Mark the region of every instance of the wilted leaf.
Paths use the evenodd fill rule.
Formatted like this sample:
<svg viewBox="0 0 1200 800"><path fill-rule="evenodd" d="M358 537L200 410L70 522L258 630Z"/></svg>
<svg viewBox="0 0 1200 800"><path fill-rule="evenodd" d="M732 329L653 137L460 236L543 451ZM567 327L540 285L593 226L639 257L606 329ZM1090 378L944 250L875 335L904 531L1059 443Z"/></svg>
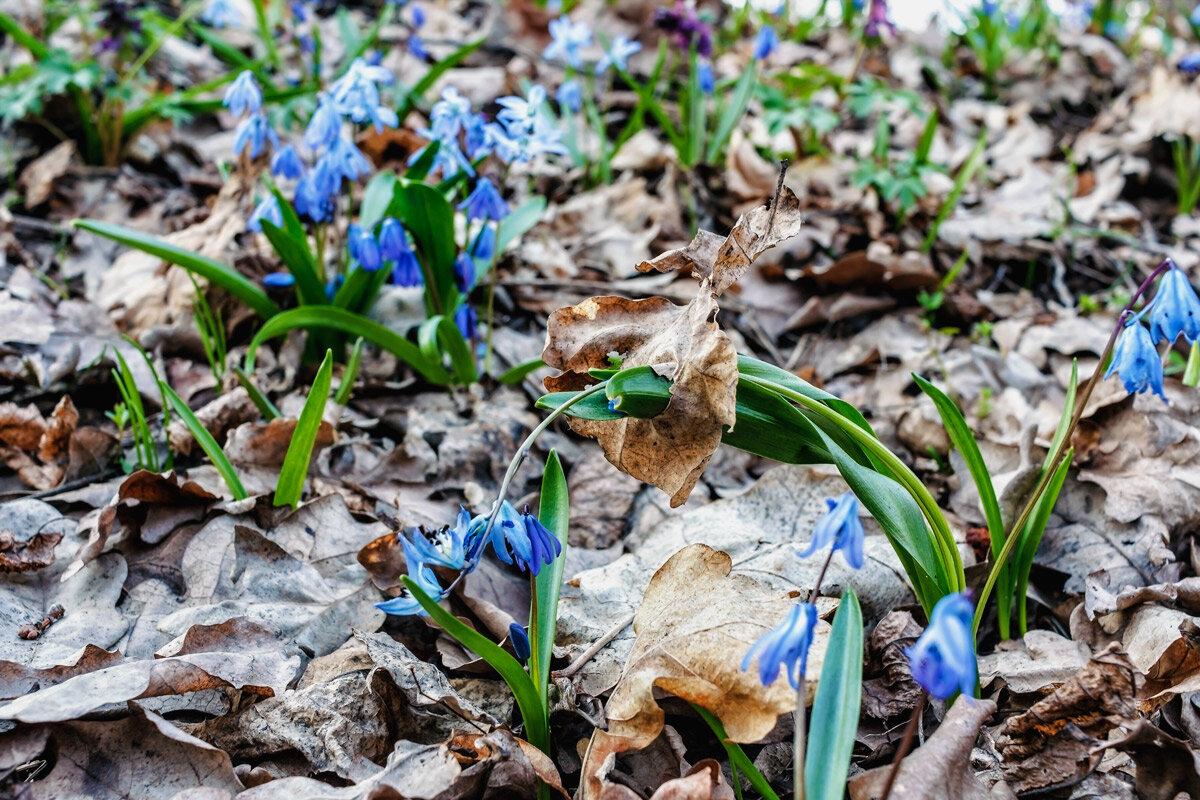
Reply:
<svg viewBox="0 0 1200 800"><path fill-rule="evenodd" d="M228 439L224 449L227 456L233 464L247 464L261 466L278 466L282 464L287 453L297 423L297 419L277 418L265 423L245 423L229 431ZM321 420L313 448L314 453L329 446L334 441L334 428L329 422Z"/></svg>
<svg viewBox="0 0 1200 800"><path fill-rule="evenodd" d="M1200 783L1200 753L1191 742L1170 736L1141 717L1133 724L1133 728L1124 738L1103 745L1102 750L1115 749L1131 754L1136 766L1136 792L1139 800L1173 800L1181 796L1195 796Z"/></svg>
<svg viewBox="0 0 1200 800"><path fill-rule="evenodd" d="M119 651L106 651L89 643L74 663L39 669L12 661L0 661L0 699L11 699L34 691L61 683L71 677L115 665L124 659Z"/></svg>
<svg viewBox="0 0 1200 800"><path fill-rule="evenodd" d="M994 653L979 657L980 686L986 689L999 679L1012 692L1019 693L1046 692L1071 678L1087 664L1090 653L1086 645L1072 641L1050 631L1030 630L1021 640L1002 642Z"/></svg>
<svg viewBox="0 0 1200 800"><path fill-rule="evenodd" d="M0 530L0 573L25 572L41 569L53 563L55 559L54 550L64 537L58 532L35 533L28 539L21 541L17 540L13 532L8 530Z"/></svg>
<svg viewBox="0 0 1200 800"><path fill-rule="evenodd" d="M996 709L995 701L960 697L949 711L940 726L928 740L903 760L890 796L896 800L1001 800L1014 797L1011 791L988 789L976 777L971 767L971 753L980 727ZM873 800L880 795L891 765L874 769L851 779L848 787L851 800Z"/></svg>

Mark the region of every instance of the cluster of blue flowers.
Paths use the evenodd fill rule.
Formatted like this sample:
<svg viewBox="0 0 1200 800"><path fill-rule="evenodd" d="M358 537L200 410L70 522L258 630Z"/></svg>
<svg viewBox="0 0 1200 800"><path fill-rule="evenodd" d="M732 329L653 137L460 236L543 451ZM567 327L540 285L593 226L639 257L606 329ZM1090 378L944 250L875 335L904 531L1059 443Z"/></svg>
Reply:
<svg viewBox="0 0 1200 800"><path fill-rule="evenodd" d="M503 501L490 532L485 535L489 515L472 517L465 509L461 511L453 527L447 527L429 536L417 530L398 533L406 560L408 575L427 594L436 600L443 598L445 593L434 572L434 567L469 574L477 567L486 547L490 544L495 555L499 560L536 576L543 566L551 564L562 552L561 542L529 512L518 513L509 502ZM392 615L409 615L425 613L414 597L406 590L398 596L376 606ZM511 638L516 646L520 637L513 630ZM528 659L528 639L524 638L524 648Z"/></svg>
<svg viewBox="0 0 1200 800"><path fill-rule="evenodd" d="M944 700L959 690L968 696L974 693L977 673L972 626L973 606L964 593L954 593L944 597L934 606L929 625L915 644L905 650L915 680L934 697ZM745 672L757 658L760 680L764 686L772 684L783 668L793 688L798 688L800 678L806 674L808 652L812 644L817 618L816 607L810 602L802 602L793 607L783 622L756 641L745 655L741 668ZM814 528L813 539L808 548L798 555L806 557L826 547L841 551L848 565L855 569L862 568L864 531L859 515L859 503L852 493L846 492L837 498L827 499L827 512Z"/></svg>
<svg viewBox="0 0 1200 800"><path fill-rule="evenodd" d="M1167 258L1155 297L1139 312L1125 321L1114 346L1112 358L1104 377L1117 373L1129 393L1143 393L1150 389L1166 401L1163 391L1164 365L1155 345L1164 341L1173 346L1181 335L1189 345L1200 339L1200 300L1183 272L1171 260ZM1148 317L1149 327L1142 324L1142 319Z"/></svg>
<svg viewBox="0 0 1200 800"><path fill-rule="evenodd" d="M254 160L264 151L267 140L274 146L278 146L278 137L270 125L262 108L262 93L250 71L242 71L227 88L223 98L223 103L234 116L241 118L235 130L234 154L240 156L249 148L249 157Z"/></svg>

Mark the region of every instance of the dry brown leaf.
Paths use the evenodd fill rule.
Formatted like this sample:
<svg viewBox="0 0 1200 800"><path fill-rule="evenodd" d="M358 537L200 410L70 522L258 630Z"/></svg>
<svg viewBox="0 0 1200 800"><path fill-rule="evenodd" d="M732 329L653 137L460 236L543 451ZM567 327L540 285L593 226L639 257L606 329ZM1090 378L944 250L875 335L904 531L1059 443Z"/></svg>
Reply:
<svg viewBox="0 0 1200 800"><path fill-rule="evenodd" d="M609 353L621 354L624 367L650 366L673 380L670 402L662 414L650 419L627 418L610 421L571 420L572 429L598 440L610 462L622 470L671 494L672 507L684 503L720 442L723 429L735 423L737 360L735 347L714 321L718 305L704 284L694 302L681 308L660 297L637 301L616 297L597 297L554 313L548 322L547 345L543 358L548 365L564 371L559 377L545 379L549 389L579 388L588 382L587 369L609 366Z"/></svg>
<svg viewBox="0 0 1200 800"><path fill-rule="evenodd" d="M1062 783L1086 771L1086 762L1090 757L1089 743L1065 731L1069 724L1093 739L1102 738L1115 727L1117 720L1136 716L1135 700L1138 676L1136 669L1121 649L1115 643L1094 656L1080 672L1023 713L1007 720L997 741L997 749L1004 758L1004 774L1015 790L1022 792Z"/></svg>
<svg viewBox="0 0 1200 800"><path fill-rule="evenodd" d="M44 568L55 562L54 550L64 537L58 532L37 533L23 541L18 541L12 531L0 530L0 573L27 572Z"/></svg>
<svg viewBox="0 0 1200 800"><path fill-rule="evenodd" d="M224 449L228 458L235 464L246 464L272 467L282 465L290 445L298 419L277 418L265 423L245 423L231 430ZM321 419L313 449L314 453L332 444L334 437L333 425Z"/></svg>
<svg viewBox="0 0 1200 800"><path fill-rule="evenodd" d="M76 149L74 141L67 139L29 163L21 173L19 183L24 192L24 205L31 209L50 199L56 182L70 170L76 155Z"/></svg>
<svg viewBox="0 0 1200 800"><path fill-rule="evenodd" d="M1135 789L1139 800L1173 800L1181 796L1195 797L1200 789L1200 752L1188 741L1170 736L1141 717L1134 724L1131 732L1118 741L1107 743L1100 750L1117 749L1130 754L1136 765Z"/></svg>
<svg viewBox="0 0 1200 800"><path fill-rule="evenodd" d="M769 590L747 576L729 576L733 563L728 555L702 544L691 545L678 552L658 570L651 580L633 623L637 638L623 675L606 706L609 730L590 745L584 768L588 797L598 797L601 787L596 775L608 754L646 747L663 731L665 715L653 697L657 688L709 709L721 719L731 739L741 742L758 741L774 727L780 715L794 710L797 697L785 679L763 688L756 670L741 671L741 659L754 641L785 616L795 602ZM820 621L808 662L810 698L815 689L829 633L828 625Z"/></svg>
<svg viewBox="0 0 1200 800"><path fill-rule="evenodd" d="M245 389L239 386L232 391L220 395L212 401L195 411L195 416L205 428L218 442L222 442L229 431L244 423L256 420L259 416L259 412ZM171 449L180 454L189 455L197 446L195 439L182 420L174 419L168 426L167 433Z"/></svg>
<svg viewBox="0 0 1200 800"><path fill-rule="evenodd" d="M960 697L949 711L941 725L928 741L905 758L897 775L891 794L895 800L1001 800L1014 797L1011 792L986 788L976 777L971 767L970 757L979 728L996 709L995 701ZM873 800L880 795L891 765L874 769L851 779L848 788L851 800Z"/></svg>
<svg viewBox="0 0 1200 800"><path fill-rule="evenodd" d="M28 452L33 452L37 450L47 425L42 416L35 406L19 407L12 403L2 403L0 407L0 443Z"/></svg>

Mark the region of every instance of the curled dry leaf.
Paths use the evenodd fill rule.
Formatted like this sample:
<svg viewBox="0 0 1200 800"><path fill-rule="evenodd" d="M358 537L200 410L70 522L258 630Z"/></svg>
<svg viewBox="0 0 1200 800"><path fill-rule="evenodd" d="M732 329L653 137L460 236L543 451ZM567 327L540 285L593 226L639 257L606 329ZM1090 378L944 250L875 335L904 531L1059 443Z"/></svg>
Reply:
<svg viewBox="0 0 1200 800"><path fill-rule="evenodd" d="M224 449L230 461L236 464L245 464L272 467L282 465L293 437L298 419L278 418L265 423L245 423L229 431L228 439ZM314 453L329 446L334 441L334 428L329 422L321 419L313 449Z"/></svg>
<svg viewBox="0 0 1200 800"><path fill-rule="evenodd" d="M652 578L633 623L637 638L624 672L607 705L608 732L594 735L583 769L588 797L598 797L601 786L596 775L607 755L648 746L663 730L665 715L653 697L657 688L709 709L721 719L731 739L741 742L757 741L769 733L780 715L794 710L797 697L786 680L782 678L766 688L760 684L757 670L741 671L741 660L753 642L783 618L795 602L772 591L746 576L730 576L732 561L728 555L702 544L693 544L676 553ZM808 662L810 698L815 691L830 627L820 621Z"/></svg>
<svg viewBox="0 0 1200 800"><path fill-rule="evenodd" d="M28 572L41 569L53 563L55 559L55 549L64 536L56 532L37 533L23 541L17 540L13 532L8 530L0 530L0 573Z"/></svg>
<svg viewBox="0 0 1200 800"><path fill-rule="evenodd" d="M1173 800L1181 796L1195 796L1200 783L1200 752L1188 741L1170 736L1141 717L1135 722L1129 734L1117 741L1107 743L1097 750L1117 749L1130 754L1136 765L1136 795L1142 800Z"/></svg>
<svg viewBox="0 0 1200 800"><path fill-rule="evenodd" d="M104 467L115 452L117 444L115 438L96 428L78 426L79 416L69 396L64 395L48 419L43 418L35 406L22 408L10 403L0 404L0 459L10 468L17 472L22 481L35 489L44 490L58 486L63 480L98 471Z"/></svg>
<svg viewBox="0 0 1200 800"><path fill-rule="evenodd" d="M1114 644L1094 656L1088 664L1073 677L1023 713L1007 720L997 741L997 748L1004 760L1004 774L1016 791L1024 792L1062 783L1087 771L1087 763L1091 756L1089 739L1104 738L1114 727L1118 719L1136 716L1135 699L1139 675L1121 648ZM1073 736L1068 727L1082 731L1084 736Z"/></svg>
<svg viewBox="0 0 1200 800"><path fill-rule="evenodd" d="M960 697L947 714L941 725L928 741L905 758L897 775L891 794L895 800L1000 800L1014 797L1011 791L1005 791L1003 786L987 789L972 771L970 757L980 727L996 709L995 701ZM873 800L880 795L891 765L871 770L852 779L848 787L851 800Z"/></svg>

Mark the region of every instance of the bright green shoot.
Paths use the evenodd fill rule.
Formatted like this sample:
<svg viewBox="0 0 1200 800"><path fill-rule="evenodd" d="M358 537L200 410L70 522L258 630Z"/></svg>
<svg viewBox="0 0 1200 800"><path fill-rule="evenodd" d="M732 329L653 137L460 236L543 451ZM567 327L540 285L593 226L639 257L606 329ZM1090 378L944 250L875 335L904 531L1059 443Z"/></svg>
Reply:
<svg viewBox="0 0 1200 800"><path fill-rule="evenodd" d="M295 510L302 496L304 484L319 431L332 380L332 351L327 351L315 378L293 433L281 470L274 499L274 506L288 505Z"/></svg>
<svg viewBox="0 0 1200 800"><path fill-rule="evenodd" d="M212 309L203 290L195 279L194 275L188 273L194 289L193 302L193 313L203 348L218 390L221 391L227 358L227 347L224 321L220 312Z"/></svg>

